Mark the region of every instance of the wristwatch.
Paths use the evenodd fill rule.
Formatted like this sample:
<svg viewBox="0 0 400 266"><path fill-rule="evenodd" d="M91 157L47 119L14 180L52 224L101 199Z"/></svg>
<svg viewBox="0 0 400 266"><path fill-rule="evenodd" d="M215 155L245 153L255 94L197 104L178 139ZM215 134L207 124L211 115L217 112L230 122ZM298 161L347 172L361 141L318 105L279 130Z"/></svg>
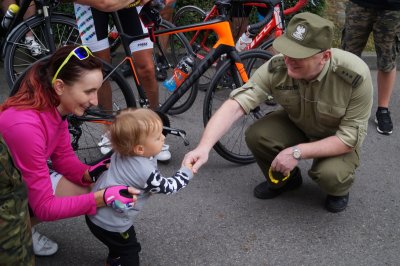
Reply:
<svg viewBox="0 0 400 266"><path fill-rule="evenodd" d="M301 160L301 151L297 146L293 146L292 149L292 153L293 157L297 160Z"/></svg>

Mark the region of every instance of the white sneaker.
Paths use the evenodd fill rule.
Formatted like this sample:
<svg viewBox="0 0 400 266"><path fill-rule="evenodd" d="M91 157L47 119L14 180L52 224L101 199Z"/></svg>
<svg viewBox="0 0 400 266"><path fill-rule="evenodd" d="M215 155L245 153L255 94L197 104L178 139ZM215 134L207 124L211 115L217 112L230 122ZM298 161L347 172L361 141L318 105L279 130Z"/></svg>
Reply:
<svg viewBox="0 0 400 266"><path fill-rule="evenodd" d="M104 155L109 153L112 149L111 147L111 143L110 141L107 133L106 133L102 135L101 138L100 142L97 144L100 148L100 152Z"/></svg>
<svg viewBox="0 0 400 266"><path fill-rule="evenodd" d="M25 39L25 44L27 48L30 52L32 56L38 56L42 54L43 53L40 45L34 38L33 36L26 36Z"/></svg>
<svg viewBox="0 0 400 266"><path fill-rule="evenodd" d="M32 237L34 254L38 256L50 256L54 254L58 251L58 244L36 231L36 230L33 226L32 229Z"/></svg>
<svg viewBox="0 0 400 266"><path fill-rule="evenodd" d="M165 144L164 143L161 151L161 152L154 157L159 161L167 161L171 158L171 154L169 150L169 145Z"/></svg>

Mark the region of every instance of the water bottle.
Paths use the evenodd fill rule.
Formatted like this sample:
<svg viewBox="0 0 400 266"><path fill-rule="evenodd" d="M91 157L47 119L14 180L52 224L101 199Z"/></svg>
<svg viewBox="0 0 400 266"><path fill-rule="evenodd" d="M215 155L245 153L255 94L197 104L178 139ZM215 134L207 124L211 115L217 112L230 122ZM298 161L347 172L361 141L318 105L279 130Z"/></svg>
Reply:
<svg viewBox="0 0 400 266"><path fill-rule="evenodd" d="M1 25L3 29L8 29L9 26L14 17L19 10L19 6L15 4L11 4L8 8L8 9L5 14L2 20Z"/></svg>
<svg viewBox="0 0 400 266"><path fill-rule="evenodd" d="M172 92L183 83L183 82L189 75L194 65L194 57L189 55L182 58L175 68L171 77L163 82L163 86L169 91Z"/></svg>
<svg viewBox="0 0 400 266"><path fill-rule="evenodd" d="M252 38L248 37L249 36L245 33L244 32L237 42L235 46L237 51L240 52L244 50L246 46L252 42Z"/></svg>

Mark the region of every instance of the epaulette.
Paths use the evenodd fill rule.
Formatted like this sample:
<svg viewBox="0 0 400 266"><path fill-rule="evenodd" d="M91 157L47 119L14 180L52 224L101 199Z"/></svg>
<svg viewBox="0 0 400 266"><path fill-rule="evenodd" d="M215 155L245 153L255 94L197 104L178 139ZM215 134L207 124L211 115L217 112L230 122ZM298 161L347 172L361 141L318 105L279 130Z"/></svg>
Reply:
<svg viewBox="0 0 400 266"><path fill-rule="evenodd" d="M357 88L363 81L363 77L356 72L347 68L341 66L337 66L333 71L340 77L345 81L350 84L351 84L353 88Z"/></svg>
<svg viewBox="0 0 400 266"><path fill-rule="evenodd" d="M286 64L285 64L283 55L279 56L276 56L270 60L268 68L268 71L271 73L275 72L282 69L286 69Z"/></svg>

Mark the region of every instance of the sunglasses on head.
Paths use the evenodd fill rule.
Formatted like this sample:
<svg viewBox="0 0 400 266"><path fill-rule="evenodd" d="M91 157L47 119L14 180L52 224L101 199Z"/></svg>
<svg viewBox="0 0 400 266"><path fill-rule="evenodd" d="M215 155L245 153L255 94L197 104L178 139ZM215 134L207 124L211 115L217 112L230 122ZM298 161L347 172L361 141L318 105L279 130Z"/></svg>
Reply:
<svg viewBox="0 0 400 266"><path fill-rule="evenodd" d="M82 60L86 59L90 56L93 56L92 52L90 50L87 46L79 46L72 50L69 54L65 59L56 72L52 80L52 84L54 84L55 80L56 80L59 73L62 69L68 62L72 56L74 56L80 60Z"/></svg>

